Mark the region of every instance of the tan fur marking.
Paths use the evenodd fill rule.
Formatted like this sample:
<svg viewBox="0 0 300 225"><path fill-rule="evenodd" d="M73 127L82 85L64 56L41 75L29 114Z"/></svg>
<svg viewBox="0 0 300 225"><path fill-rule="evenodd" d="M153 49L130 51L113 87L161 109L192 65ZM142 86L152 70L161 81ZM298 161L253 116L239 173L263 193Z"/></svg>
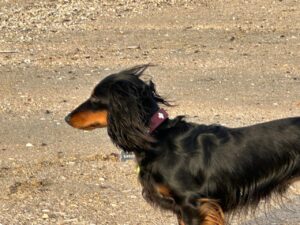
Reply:
<svg viewBox="0 0 300 225"><path fill-rule="evenodd" d="M157 185L156 187L156 191L161 195L164 197L171 197L171 191L167 186L163 185Z"/></svg>
<svg viewBox="0 0 300 225"><path fill-rule="evenodd" d="M217 202L217 201L210 199L200 199L199 201L201 205L200 206L199 208L201 216L205 219L204 220L201 224L202 225L225 225L224 216L223 210Z"/></svg>
<svg viewBox="0 0 300 225"><path fill-rule="evenodd" d="M90 126L97 124L97 126L102 127L108 126L107 125L107 111L100 111L96 112L88 111L83 111L85 112L80 112L73 115L72 116L70 120L70 125L76 128L83 129L90 129L94 128Z"/></svg>
<svg viewBox="0 0 300 225"><path fill-rule="evenodd" d="M182 219L179 219L178 221L178 225L185 225Z"/></svg>

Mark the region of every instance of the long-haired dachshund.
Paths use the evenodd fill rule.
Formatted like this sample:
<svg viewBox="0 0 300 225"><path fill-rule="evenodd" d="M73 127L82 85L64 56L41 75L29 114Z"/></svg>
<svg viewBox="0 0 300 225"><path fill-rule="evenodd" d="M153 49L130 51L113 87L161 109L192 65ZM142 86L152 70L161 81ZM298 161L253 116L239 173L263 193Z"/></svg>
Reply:
<svg viewBox="0 0 300 225"><path fill-rule="evenodd" d="M158 94L152 81L144 82L140 78L144 71L150 65L140 65L108 76L95 87L89 99L80 105L66 117L67 123L76 128L88 130L107 126L108 134L114 144L125 151L134 153L140 170L139 179L143 187L143 197L149 202L164 209L169 210L176 214L180 225L225 225L224 213L229 213L248 206L256 206L260 200L268 198L272 193L283 193L289 185L300 177L300 117L283 119L241 128L230 128L219 125L208 125L186 122L183 116L179 116L173 119L169 118L167 112L158 105L170 105L165 99Z"/></svg>

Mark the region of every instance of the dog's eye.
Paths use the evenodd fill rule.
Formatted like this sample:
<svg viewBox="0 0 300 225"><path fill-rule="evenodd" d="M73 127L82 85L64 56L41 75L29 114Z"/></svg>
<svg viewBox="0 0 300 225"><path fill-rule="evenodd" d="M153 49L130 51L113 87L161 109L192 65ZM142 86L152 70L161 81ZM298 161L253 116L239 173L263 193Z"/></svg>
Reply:
<svg viewBox="0 0 300 225"><path fill-rule="evenodd" d="M98 103L100 101L99 98L95 97L96 96L91 96L89 100L90 100L91 103Z"/></svg>

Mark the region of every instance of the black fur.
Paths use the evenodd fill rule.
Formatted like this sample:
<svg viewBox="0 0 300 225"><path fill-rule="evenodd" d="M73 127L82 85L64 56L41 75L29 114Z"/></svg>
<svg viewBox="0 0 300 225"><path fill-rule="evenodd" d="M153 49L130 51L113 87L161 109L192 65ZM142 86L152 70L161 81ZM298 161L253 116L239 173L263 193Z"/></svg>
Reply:
<svg viewBox="0 0 300 225"><path fill-rule="evenodd" d="M260 200L268 197L273 193L281 193L285 191L289 184L300 177L300 117L283 119L241 128L230 128L219 125L205 125L186 122L182 116L167 120L150 135L148 131L150 118L159 108L160 103L169 106L168 102L158 95L152 82L146 83L139 78L148 65L142 65L107 77L97 85L92 95L93 104L100 106L101 110L108 110L107 128L109 136L114 144L128 152L134 152L140 169L139 178L143 188L143 195L147 201L164 209L171 210L177 215L181 224L189 225L212 224L224 224L221 222L205 223L206 214L201 210L202 199L209 199L216 203L225 212L231 212L245 206L252 206L257 204ZM161 186L168 190L164 195L156 189Z"/></svg>

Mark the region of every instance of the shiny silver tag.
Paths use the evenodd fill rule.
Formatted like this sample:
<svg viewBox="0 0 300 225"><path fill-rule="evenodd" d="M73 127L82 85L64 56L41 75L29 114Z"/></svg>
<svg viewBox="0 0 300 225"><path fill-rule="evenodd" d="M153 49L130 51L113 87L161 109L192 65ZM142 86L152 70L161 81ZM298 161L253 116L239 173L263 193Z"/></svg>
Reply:
<svg viewBox="0 0 300 225"><path fill-rule="evenodd" d="M121 150L120 157L120 161L124 162L128 160L134 160L135 158L135 157L134 153L126 152L123 150Z"/></svg>

